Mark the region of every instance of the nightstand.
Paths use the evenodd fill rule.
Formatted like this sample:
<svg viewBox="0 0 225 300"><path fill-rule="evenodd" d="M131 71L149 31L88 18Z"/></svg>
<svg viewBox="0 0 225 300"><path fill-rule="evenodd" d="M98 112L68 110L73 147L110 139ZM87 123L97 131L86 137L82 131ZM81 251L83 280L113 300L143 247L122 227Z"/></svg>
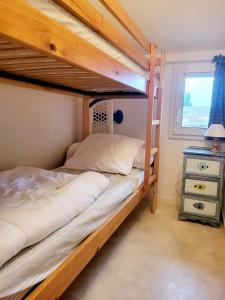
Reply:
<svg viewBox="0 0 225 300"><path fill-rule="evenodd" d="M181 206L179 216L179 220L188 220L200 221L218 227L220 226L220 219L223 200L224 188L224 176L225 156L225 152L212 153L209 148L189 147L184 150L183 178L182 183L182 189Z"/></svg>

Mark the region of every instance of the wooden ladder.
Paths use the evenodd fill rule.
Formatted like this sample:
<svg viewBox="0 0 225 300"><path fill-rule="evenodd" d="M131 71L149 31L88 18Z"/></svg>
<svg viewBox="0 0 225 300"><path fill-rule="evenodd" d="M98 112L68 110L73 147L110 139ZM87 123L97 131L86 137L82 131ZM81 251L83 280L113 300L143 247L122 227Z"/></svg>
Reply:
<svg viewBox="0 0 225 300"><path fill-rule="evenodd" d="M149 184L150 170L149 166L150 162L150 155L154 155L154 161L153 174L157 176L153 184L153 198L151 204L151 212L155 213L157 209L157 201L158 183L159 161L160 135L161 120L162 104L163 91L164 77L165 57L165 53L163 50L161 53L160 63L158 68L160 68L160 72L157 72L157 68L156 49L155 45L151 45L151 63L150 70L149 93L147 110L147 117L146 140L146 148L145 167L145 171L144 186L145 192L149 192L150 187ZM154 140L154 148L149 151L152 145L152 127L156 125ZM154 98L155 81L158 80L158 87L157 96ZM156 108L156 119L153 119L153 113Z"/></svg>

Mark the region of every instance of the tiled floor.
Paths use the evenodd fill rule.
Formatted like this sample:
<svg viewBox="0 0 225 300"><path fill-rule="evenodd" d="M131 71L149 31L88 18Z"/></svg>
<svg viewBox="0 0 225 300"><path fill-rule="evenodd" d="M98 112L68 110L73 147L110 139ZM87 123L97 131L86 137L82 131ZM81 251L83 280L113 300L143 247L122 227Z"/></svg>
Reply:
<svg viewBox="0 0 225 300"><path fill-rule="evenodd" d="M161 203L157 215L151 215L146 201L143 201L124 223L65 293L61 299L66 300L186 300L221 300L225 299L225 232L223 228L218 229L205 225L188 222L177 221L178 209L175 205Z"/></svg>

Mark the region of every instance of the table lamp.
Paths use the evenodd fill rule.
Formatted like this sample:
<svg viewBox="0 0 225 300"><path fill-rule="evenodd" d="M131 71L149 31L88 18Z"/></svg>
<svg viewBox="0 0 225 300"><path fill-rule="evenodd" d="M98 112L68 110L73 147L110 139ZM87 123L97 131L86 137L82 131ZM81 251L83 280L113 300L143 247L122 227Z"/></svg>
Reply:
<svg viewBox="0 0 225 300"><path fill-rule="evenodd" d="M204 135L207 137L211 137L212 138L211 151L214 152L219 152L220 150L220 138L225 138L225 129L223 125L221 124L211 124L211 126L209 127Z"/></svg>

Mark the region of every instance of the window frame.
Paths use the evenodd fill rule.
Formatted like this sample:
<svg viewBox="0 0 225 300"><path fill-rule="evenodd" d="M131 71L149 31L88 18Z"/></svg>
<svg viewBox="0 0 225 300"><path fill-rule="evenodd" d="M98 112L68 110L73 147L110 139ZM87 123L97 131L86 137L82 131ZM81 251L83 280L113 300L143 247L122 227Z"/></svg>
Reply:
<svg viewBox="0 0 225 300"><path fill-rule="evenodd" d="M183 97L184 99L185 85L185 78L191 76L199 75L200 76L214 76L214 72L215 68L213 64L209 62L203 63L190 63L178 65L175 66L173 72L173 80L172 99L172 103L170 113L169 138L174 139L185 139L200 140L204 140L204 134L206 130L201 128L182 127Z"/></svg>

